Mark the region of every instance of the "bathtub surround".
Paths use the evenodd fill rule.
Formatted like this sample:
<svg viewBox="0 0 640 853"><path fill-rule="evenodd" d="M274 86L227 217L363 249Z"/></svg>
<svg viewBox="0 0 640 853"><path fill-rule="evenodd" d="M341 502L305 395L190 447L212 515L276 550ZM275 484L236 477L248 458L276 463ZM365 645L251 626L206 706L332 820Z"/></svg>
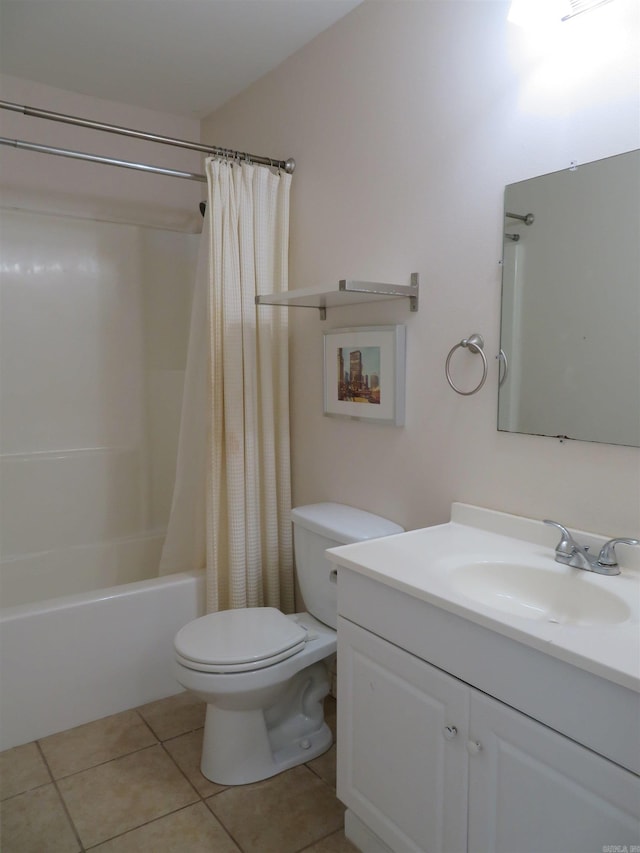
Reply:
<svg viewBox="0 0 640 853"><path fill-rule="evenodd" d="M155 579L159 556L171 499L191 297L200 217L200 184L100 166L5 149L0 160L0 204L3 274L10 279L9 295L2 293L2 381L2 576L0 584L0 749L13 746L175 693L179 689L170 668L173 636L182 624L204 613L204 585L201 573ZM199 138L199 122L70 93L24 80L1 76L0 92L4 100L45 105L52 110L189 139ZM59 147L83 147L105 155L194 171L202 167L197 153L164 149L147 142L116 137L106 141L99 134L1 111L2 135L36 140Z"/></svg>
<svg viewBox="0 0 640 853"><path fill-rule="evenodd" d="M639 449L496 432L500 308L504 186L513 182L640 147L640 8L635 0L617 0L562 24L556 32L539 35L508 24L508 1L365 2L203 123L203 139L227 139L234 146L290 151L298 162L292 193L290 287L328 286L341 278L404 281L407 268L421 272L420 313L411 315L404 304L387 303L329 310L323 324L315 311L290 310L293 504L319 500L339 500L391 518L409 529L446 521L450 502L458 500L537 518L560 518L574 528L595 530L609 536L640 535L640 453ZM400 429L322 418L322 332L330 328L395 323L408 325L406 426ZM449 349L473 330L483 334L490 372L483 390L468 399L456 395L447 385L443 367ZM477 383L478 361L469 357L468 372L458 378L464 389Z"/></svg>
<svg viewBox="0 0 640 853"><path fill-rule="evenodd" d="M189 314L198 236L125 224L14 210L0 210L0 252L4 261L0 273L0 385L2 397L0 416L0 601L2 607L35 602L157 576L160 551L169 514L173 484Z"/></svg>
<svg viewBox="0 0 640 853"><path fill-rule="evenodd" d="M198 235L203 222L197 208L201 187L190 182L4 149L0 161L0 235L2 259L1 418L0 606L6 607L89 591L156 576L172 493L189 317ZM198 139L199 122L66 92L2 74L0 92L3 99L19 103L40 103L55 111L131 127L140 124L161 135ZM111 136L0 110L0 131L9 138L25 138L60 147L78 147L123 159L152 161L169 168L199 170L199 154Z"/></svg>

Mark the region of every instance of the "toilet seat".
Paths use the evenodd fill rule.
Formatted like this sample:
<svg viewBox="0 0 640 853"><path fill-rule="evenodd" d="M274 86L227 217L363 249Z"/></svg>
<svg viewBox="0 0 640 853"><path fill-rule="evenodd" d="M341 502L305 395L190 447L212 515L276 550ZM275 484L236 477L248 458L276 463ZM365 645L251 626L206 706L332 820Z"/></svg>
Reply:
<svg viewBox="0 0 640 853"><path fill-rule="evenodd" d="M293 656L303 649L308 638L306 629L274 608L264 607L223 611L198 618L185 626L176 634L174 645L178 662L188 668L203 672L236 673L262 669Z"/></svg>

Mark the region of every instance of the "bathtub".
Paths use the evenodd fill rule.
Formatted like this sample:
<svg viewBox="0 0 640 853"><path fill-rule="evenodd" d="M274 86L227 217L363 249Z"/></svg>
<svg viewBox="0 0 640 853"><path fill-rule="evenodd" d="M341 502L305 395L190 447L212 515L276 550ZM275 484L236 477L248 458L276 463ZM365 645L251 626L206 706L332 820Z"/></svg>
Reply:
<svg viewBox="0 0 640 853"><path fill-rule="evenodd" d="M204 572L185 572L90 592L66 596L35 604L6 607L0 610L0 751L5 749L180 692L172 670L174 635L181 626L204 612Z"/></svg>

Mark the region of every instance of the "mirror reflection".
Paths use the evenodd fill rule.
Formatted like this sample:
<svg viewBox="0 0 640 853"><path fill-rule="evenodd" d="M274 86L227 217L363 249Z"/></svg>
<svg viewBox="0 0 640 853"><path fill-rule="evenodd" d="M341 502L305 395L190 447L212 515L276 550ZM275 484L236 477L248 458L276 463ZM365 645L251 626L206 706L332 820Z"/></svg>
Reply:
<svg viewBox="0 0 640 853"><path fill-rule="evenodd" d="M501 351L498 430L625 445L640 446L640 151L634 151L510 185L505 190L504 250L501 329Z"/></svg>

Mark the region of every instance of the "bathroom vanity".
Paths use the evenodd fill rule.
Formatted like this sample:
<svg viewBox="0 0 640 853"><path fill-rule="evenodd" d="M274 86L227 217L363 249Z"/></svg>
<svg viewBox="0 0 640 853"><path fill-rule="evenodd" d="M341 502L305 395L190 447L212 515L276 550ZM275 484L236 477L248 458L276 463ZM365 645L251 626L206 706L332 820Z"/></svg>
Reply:
<svg viewBox="0 0 640 853"><path fill-rule="evenodd" d="M605 577L554 562L555 533L540 522L454 503L451 523L328 551L328 557L338 566L338 797L347 805L346 835L365 853L424 851L446 853L524 853L623 850L640 842L640 549L619 548L620 576ZM579 534L594 549L605 543L602 537Z"/></svg>

